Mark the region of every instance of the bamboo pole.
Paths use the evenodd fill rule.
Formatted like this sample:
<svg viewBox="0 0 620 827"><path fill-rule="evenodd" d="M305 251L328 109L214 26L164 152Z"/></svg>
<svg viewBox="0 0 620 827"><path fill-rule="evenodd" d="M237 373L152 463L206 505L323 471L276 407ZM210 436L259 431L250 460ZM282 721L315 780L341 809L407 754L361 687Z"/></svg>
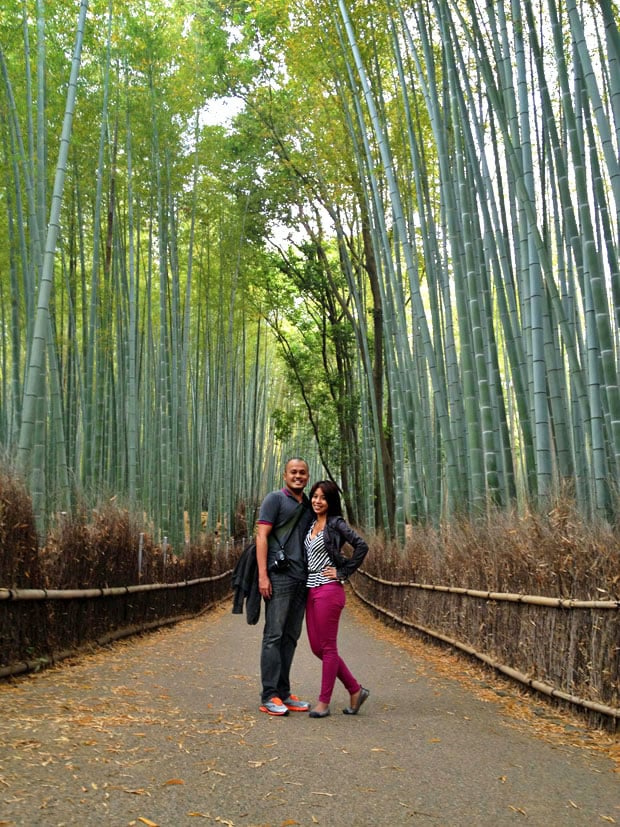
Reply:
<svg viewBox="0 0 620 827"><path fill-rule="evenodd" d="M80 590L74 589L65 590L43 589L10 589L0 588L0 600L23 601L52 600L65 600L119 596L128 594L185 588L209 582L216 582L232 575L232 568L218 575L190 580L182 581L170 584L162 583L147 584L106 588L97 588Z"/></svg>
<svg viewBox="0 0 620 827"><path fill-rule="evenodd" d="M49 324L49 308L51 299L53 279L53 269L60 226L60 213L77 92L79 70L88 3L82 0L79 16L70 78L67 91L65 111L48 226L35 322L32 337L29 363L25 378L23 411L18 450L18 466L23 473L28 469L35 439L37 405L40 400L40 380L44 365L44 359L48 342ZM42 515L37 514L40 523Z"/></svg>
<svg viewBox="0 0 620 827"><path fill-rule="evenodd" d="M502 593L431 584L423 584L411 582L399 582L385 580L374 576L360 568L359 573L371 580L380 584L398 588L408 588L461 595L480 599L518 603L566 609L620 609L620 600L592 601L518 594L514 593Z"/></svg>

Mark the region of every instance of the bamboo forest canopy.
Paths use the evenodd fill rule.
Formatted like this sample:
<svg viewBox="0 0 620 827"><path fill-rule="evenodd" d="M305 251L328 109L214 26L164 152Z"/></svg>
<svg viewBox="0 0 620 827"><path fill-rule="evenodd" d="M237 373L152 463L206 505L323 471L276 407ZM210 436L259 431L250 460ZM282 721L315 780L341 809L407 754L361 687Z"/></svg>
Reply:
<svg viewBox="0 0 620 827"><path fill-rule="evenodd" d="M150 2L6 0L0 12L0 325L0 441L4 455L27 480L42 531L53 515L102 496L118 496L178 544L206 527L232 533L244 512L251 525L259 499L280 481L285 456L307 456L313 479L328 476L339 482L351 520L403 538L407 522L487 514L490 507L541 506L563 491L591 518L616 518L620 463L619 323L620 319L620 46L618 5L610 0L493 0L347 0L154 0Z"/></svg>

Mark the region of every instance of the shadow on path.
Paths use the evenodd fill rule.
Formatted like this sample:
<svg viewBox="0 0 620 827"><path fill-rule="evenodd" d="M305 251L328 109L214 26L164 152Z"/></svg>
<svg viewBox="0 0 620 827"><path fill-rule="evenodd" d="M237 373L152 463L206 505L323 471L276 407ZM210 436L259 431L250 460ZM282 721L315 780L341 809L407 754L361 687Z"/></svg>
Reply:
<svg viewBox="0 0 620 827"><path fill-rule="evenodd" d="M372 694L357 718L340 714L349 699L342 685L336 688L329 718L314 721L300 712L278 719L259 713L258 660L262 623L252 628L226 605L195 620L111 646L53 669L0 686L0 825L48 826L89 825L182 827L199 824L352 827L371 825L457 827L524 824L566 827L620 822L619 741L601 733L590 733L575 721L447 651L427 646L386 628L356 603L350 592L341 630L341 650L354 673ZM310 653L304 631L294 665L295 693L314 702L320 685L319 664Z"/></svg>

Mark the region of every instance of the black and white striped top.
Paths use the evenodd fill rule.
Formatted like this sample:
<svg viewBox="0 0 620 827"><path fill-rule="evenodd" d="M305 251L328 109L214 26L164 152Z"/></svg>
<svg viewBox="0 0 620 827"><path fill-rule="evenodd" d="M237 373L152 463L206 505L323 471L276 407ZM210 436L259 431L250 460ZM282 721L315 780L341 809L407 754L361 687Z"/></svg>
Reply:
<svg viewBox="0 0 620 827"><path fill-rule="evenodd" d="M312 535L313 524L307 534L305 540L305 548L308 572L306 585L310 588L314 588L333 581L322 575L321 572L328 566L332 565L328 554L325 549L323 531L320 531L314 538Z"/></svg>

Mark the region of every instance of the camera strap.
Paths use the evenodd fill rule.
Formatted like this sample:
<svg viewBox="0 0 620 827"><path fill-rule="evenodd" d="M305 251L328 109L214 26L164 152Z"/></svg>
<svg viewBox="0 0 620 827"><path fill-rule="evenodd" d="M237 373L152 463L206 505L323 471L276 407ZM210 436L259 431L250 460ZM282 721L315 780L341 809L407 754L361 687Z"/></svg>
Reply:
<svg viewBox="0 0 620 827"><path fill-rule="evenodd" d="M273 533L276 540L279 544L281 549L285 552L285 546L288 541L300 518L303 511L304 511L303 502L298 504L298 507L296 511L282 527L286 528L290 522L290 527L287 532L284 540L280 540L274 528Z"/></svg>

